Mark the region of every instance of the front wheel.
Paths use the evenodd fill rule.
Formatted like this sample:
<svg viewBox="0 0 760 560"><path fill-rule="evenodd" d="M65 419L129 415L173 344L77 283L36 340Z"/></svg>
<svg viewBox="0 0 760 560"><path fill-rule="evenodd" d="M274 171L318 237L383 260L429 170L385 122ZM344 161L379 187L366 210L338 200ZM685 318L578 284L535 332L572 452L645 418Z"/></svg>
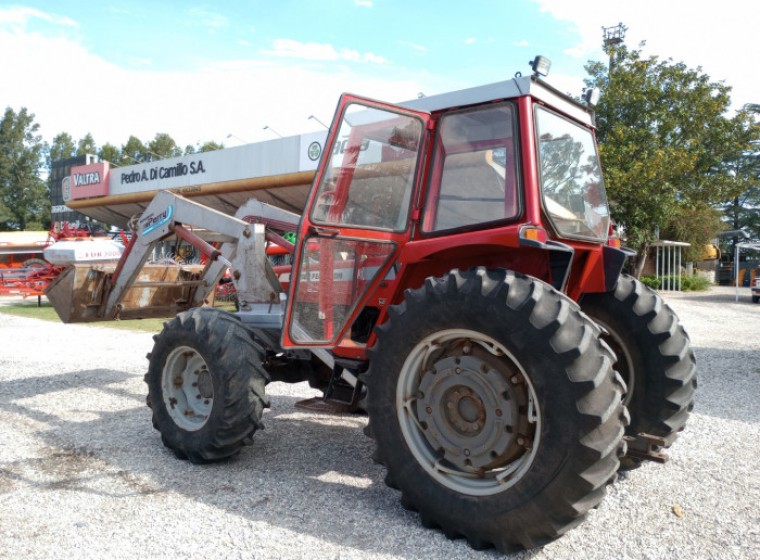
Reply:
<svg viewBox="0 0 760 560"><path fill-rule="evenodd" d="M582 521L587 511L601 502L607 483L614 478L624 446L622 438L627 417L621 401L622 385L612 370L612 353L598 338L599 328L580 313L576 304L543 282L513 273L479 268L467 272L453 271L442 279L429 279L422 288L407 293L405 302L389 310L390 319L379 328L367 376L370 431L377 444L376 458L387 467L387 484L402 491L402 504L419 512L424 526L439 527L450 537L464 536L475 549L494 546L502 551L539 546L555 539Z"/></svg>
<svg viewBox="0 0 760 560"><path fill-rule="evenodd" d="M264 426L261 420L264 408L269 406L264 389L270 378L262 365L261 351L247 330L234 315L216 309L194 308L179 315L165 324L163 331L154 337L155 345L149 356L149 370L144 379L148 385L148 405L153 411L153 425L160 432L164 445L173 451L177 457L199 463L223 459L237 454L244 445L251 443L254 431Z"/></svg>
<svg viewBox="0 0 760 560"><path fill-rule="evenodd" d="M658 294L636 279L622 274L612 292L588 294L581 301L581 308L605 329L603 337L618 357L615 367L628 386L623 402L629 409L631 421L626 433L633 438L642 433L664 439L666 449L674 442L679 432L683 430L693 406L696 387L696 363L688 336L675 313ZM642 459L629 455L621 463L623 470L638 468Z"/></svg>

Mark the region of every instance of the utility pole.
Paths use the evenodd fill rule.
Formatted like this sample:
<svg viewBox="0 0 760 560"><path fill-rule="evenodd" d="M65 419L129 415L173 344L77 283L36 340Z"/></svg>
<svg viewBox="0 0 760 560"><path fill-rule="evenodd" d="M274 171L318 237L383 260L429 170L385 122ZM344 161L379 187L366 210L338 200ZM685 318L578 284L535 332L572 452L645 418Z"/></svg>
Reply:
<svg viewBox="0 0 760 560"><path fill-rule="evenodd" d="M606 27L602 27L603 33L603 43L605 51L609 53L609 61L608 72L611 73L614 63L614 47L615 47L623 43L625 38L625 34L628 28L621 23L616 26Z"/></svg>

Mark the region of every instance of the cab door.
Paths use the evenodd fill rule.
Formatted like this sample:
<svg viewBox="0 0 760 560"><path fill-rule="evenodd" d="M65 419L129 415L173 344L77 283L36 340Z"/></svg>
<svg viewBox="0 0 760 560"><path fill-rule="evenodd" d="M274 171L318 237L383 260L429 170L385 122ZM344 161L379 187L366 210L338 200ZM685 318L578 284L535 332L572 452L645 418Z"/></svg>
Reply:
<svg viewBox="0 0 760 560"><path fill-rule="evenodd" d="M420 174L430 115L344 94L341 99L299 228L282 339L282 347L333 347L341 340L381 280L394 278L393 264L400 249L409 238L411 208Z"/></svg>

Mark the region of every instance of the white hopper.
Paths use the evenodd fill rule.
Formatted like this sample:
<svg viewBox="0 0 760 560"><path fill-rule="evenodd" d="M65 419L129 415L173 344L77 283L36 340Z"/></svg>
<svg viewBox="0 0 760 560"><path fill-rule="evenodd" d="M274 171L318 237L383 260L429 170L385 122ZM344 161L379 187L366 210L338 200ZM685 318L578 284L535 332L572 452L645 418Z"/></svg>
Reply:
<svg viewBox="0 0 760 560"><path fill-rule="evenodd" d="M47 261L56 266L63 266L78 263L90 263L114 261L118 261L124 249L123 245L110 239L83 239L75 240L58 241L44 249L44 256Z"/></svg>

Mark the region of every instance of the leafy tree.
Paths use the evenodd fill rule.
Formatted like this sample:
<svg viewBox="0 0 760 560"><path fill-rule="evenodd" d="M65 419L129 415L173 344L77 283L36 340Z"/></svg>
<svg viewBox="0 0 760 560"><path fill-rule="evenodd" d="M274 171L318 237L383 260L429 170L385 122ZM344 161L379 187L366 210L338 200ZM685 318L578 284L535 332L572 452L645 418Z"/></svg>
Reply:
<svg viewBox="0 0 760 560"><path fill-rule="evenodd" d="M97 153L99 157L102 161L105 161L118 166L120 165L121 155L119 148L109 143L106 143L99 149Z"/></svg>
<svg viewBox="0 0 760 560"><path fill-rule="evenodd" d="M203 153L217 150L225 148L224 144L218 143L214 141L207 141L203 143L195 145L187 145L184 151L184 155L188 155L198 153Z"/></svg>
<svg viewBox="0 0 760 560"><path fill-rule="evenodd" d="M42 166L45 147L38 132L39 126L34 120L34 115L23 108L17 113L8 106L0 123L0 212L1 216L0 229L18 230L48 228L50 221L50 200L48 188L39 175Z"/></svg>
<svg viewBox="0 0 760 560"><path fill-rule="evenodd" d="M217 150L224 149L224 145L220 143L213 141L205 141L200 147L197 151L199 153L203 153Z"/></svg>
<svg viewBox="0 0 760 560"><path fill-rule="evenodd" d="M0 224L4 223L12 218L12 216L10 212L5 205L1 199L0 201Z"/></svg>
<svg viewBox="0 0 760 560"><path fill-rule="evenodd" d="M182 150L177 146L175 141L167 133L157 133L155 137L148 145L148 150L151 155L162 158L168 158L182 155Z"/></svg>
<svg viewBox="0 0 760 560"><path fill-rule="evenodd" d="M97 147L95 142L91 134L87 133L83 138L79 140L77 147L77 151L76 155L81 156L89 154L97 154Z"/></svg>
<svg viewBox="0 0 760 560"><path fill-rule="evenodd" d="M706 207L738 195L743 185L722 163L734 159L746 150L754 134L748 113L742 110L733 117L727 116L730 106L730 86L713 81L698 68L690 69L684 64L661 60L656 56L643 58L640 50L630 50L624 45L609 47L610 67L604 62L588 62L586 69L590 76L586 81L588 87L599 87L603 93L597 108L597 134L613 217L625 229L626 243L639 253L637 273L643 268L646 253L658 230L689 228L689 223L683 223L684 216L693 214L707 219ZM700 245L707 242L716 232L706 232L701 218L696 231L681 235Z"/></svg>
<svg viewBox="0 0 760 560"><path fill-rule="evenodd" d="M724 229L721 211L710 204L702 202L697 202L690 205L682 205L676 208L674 216L669 220L661 234L662 238L690 243L690 246L683 249L683 262L693 262L700 261L703 257L704 246L714 238L716 233Z"/></svg>
<svg viewBox="0 0 760 560"><path fill-rule="evenodd" d="M48 167L51 167L52 162L70 158L76 156L76 146L71 136L67 133L61 132L53 138L53 142L48 151Z"/></svg>
<svg viewBox="0 0 760 560"><path fill-rule="evenodd" d="M736 160L727 163L730 171L734 173L738 180L743 181L745 187L741 193L723 204L724 219L730 229L734 230L743 229L749 233L754 240L760 240L760 142L755 141L750 149L746 151ZM760 104L751 104L744 107L757 119L760 118ZM760 129L760 123L756 119L753 125L756 129Z"/></svg>
<svg viewBox="0 0 760 560"><path fill-rule="evenodd" d="M144 144L136 137L133 135L128 138L127 143L122 146L121 153L121 157L119 161L119 165L130 165L146 161L150 161L151 158L147 156L148 151Z"/></svg>

